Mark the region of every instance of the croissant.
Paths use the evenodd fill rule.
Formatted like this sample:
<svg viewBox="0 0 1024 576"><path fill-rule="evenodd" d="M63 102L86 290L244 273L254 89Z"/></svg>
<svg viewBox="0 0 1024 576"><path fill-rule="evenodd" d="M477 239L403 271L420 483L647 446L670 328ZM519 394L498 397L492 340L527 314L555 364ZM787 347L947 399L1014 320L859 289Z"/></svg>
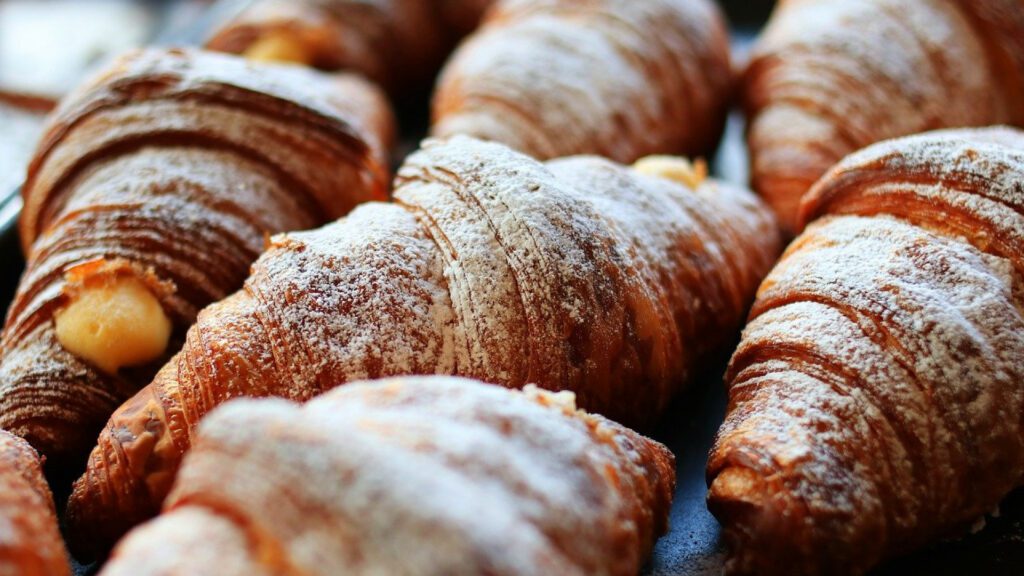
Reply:
<svg viewBox="0 0 1024 576"><path fill-rule="evenodd" d="M120 408L108 423L69 502L68 519L77 554L97 553L136 523L154 514L168 491L197 421L217 405L235 396L277 396L301 402L347 381L407 374L452 374L517 388L532 382L546 389L573 391L583 408L638 426L650 424L703 361L732 339L756 287L779 251L779 235L769 211L749 192L708 181L693 189L665 177L648 176L597 157L578 157L543 164L498 144L459 137L433 142L409 158L397 177L394 204L367 203L336 223L315 231L277 236L257 263L243 290L202 311L180 354L160 371L153 383ZM645 170L658 173L665 160L644 163Z"/></svg>
<svg viewBox="0 0 1024 576"><path fill-rule="evenodd" d="M556 0L502 0L487 13L483 25L462 44L443 69L433 101L433 135L465 134L500 142L541 159L581 154L599 154L626 163L654 153L710 154L721 135L732 81L726 25L715 4L708 0L594 0L586 2L563 2Z"/></svg>
<svg viewBox="0 0 1024 576"><path fill-rule="evenodd" d="M117 548L103 574L315 574L528 575L543 574L636 576L666 524L675 481L673 455L663 446L609 420L576 410L571 393L554 394L531 387L515 391L459 378L432 376L352 383L301 406L281 400L242 400L229 403L204 419L162 516L134 531Z"/></svg>
<svg viewBox="0 0 1024 576"><path fill-rule="evenodd" d="M810 190L801 207L802 221L815 220L791 246L760 288L748 325L728 371L730 405L708 463L709 507L721 522L732 552L726 571L733 574L858 574L882 561L963 529L992 509L1024 478L1024 195L1024 132L1002 129L937 132L879 143L845 159Z"/></svg>
<svg viewBox="0 0 1024 576"><path fill-rule="evenodd" d="M210 49L248 55L253 58L297 62L327 70L350 70L360 73L383 86L394 96L427 88L452 44L475 26L484 10L495 0L257 0L210 37L205 45Z"/></svg>
<svg viewBox="0 0 1024 576"><path fill-rule="evenodd" d="M743 98L749 119L748 136L753 187L772 205L785 228L796 233L799 198L833 165L849 153L879 141L933 129L1011 123L1024 126L1024 1L1015 0L791 0L780 2L756 45L743 79Z"/></svg>
<svg viewBox="0 0 1024 576"><path fill-rule="evenodd" d="M387 197L386 148L391 128L390 113L381 93L355 77L328 79L300 69L256 67L230 56L175 50L149 50L125 57L63 103L51 121L28 172L19 232L29 261L0 339L0 426L25 438L59 465L81 462L101 426L117 406L143 386L178 346L199 309L239 288L269 233L315 226L345 213L360 201Z"/></svg>
<svg viewBox="0 0 1024 576"><path fill-rule="evenodd" d="M71 569L59 530L52 496L43 475L40 459L30 445L21 438L0 430L0 526L0 574L26 576L71 576Z"/></svg>

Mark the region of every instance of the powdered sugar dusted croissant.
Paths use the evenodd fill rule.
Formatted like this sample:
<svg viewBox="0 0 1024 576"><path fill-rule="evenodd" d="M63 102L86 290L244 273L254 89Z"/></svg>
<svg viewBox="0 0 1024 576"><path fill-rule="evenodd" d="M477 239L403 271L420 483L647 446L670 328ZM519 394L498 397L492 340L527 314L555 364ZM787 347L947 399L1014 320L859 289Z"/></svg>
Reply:
<svg viewBox="0 0 1024 576"><path fill-rule="evenodd" d="M155 513L169 489L196 422L215 406L235 396L275 396L302 401L351 380L409 374L454 374L517 388L531 382L547 389L573 391L582 407L625 422L653 423L677 390L690 381L700 362L734 337L755 287L778 253L779 237L769 213L750 193L707 180L695 189L594 157L578 157L543 164L500 145L459 137L446 142L432 141L408 160L398 176L394 204L367 203L339 222L316 231L275 237L243 290L202 312L181 353L159 373L154 382L118 411L105 429L69 504L69 521L80 544L102 547L135 523Z"/></svg>
<svg viewBox="0 0 1024 576"><path fill-rule="evenodd" d="M346 385L302 406L278 400L242 400L229 403L204 420L162 515L131 533L116 549L103 574L347 574L492 575L577 574L636 575L658 536L665 531L674 482L673 456L663 446L606 419L576 410L570 396L531 389L521 392L452 377L411 377Z"/></svg>
<svg viewBox="0 0 1024 576"><path fill-rule="evenodd" d="M802 194L835 163L851 152L878 141L942 127L977 126L1005 123L1024 125L1024 1L1011 0L790 0L779 3L768 27L758 41L744 79L743 95L750 120L748 136L752 160L753 187L770 202L785 227L796 232L797 209Z"/></svg>
<svg viewBox="0 0 1024 576"><path fill-rule="evenodd" d="M206 45L211 49L244 54L257 59L292 61L328 70L349 70L360 73L383 86L396 97L427 88L447 52L458 38L472 29L493 0L257 0L235 19L214 33Z"/></svg>
<svg viewBox="0 0 1024 576"><path fill-rule="evenodd" d="M58 527L52 496L44 478L39 457L29 444L23 439L0 430L0 528L0 574L24 576L70 576L71 570Z"/></svg>
<svg viewBox="0 0 1024 576"><path fill-rule="evenodd" d="M384 198L387 190L386 148L392 131L390 113L382 95L366 82L350 76L328 77L297 69L255 66L231 56L176 50L149 50L126 56L61 104L40 145L23 190L25 205L19 226L29 262L3 331L0 370L0 426L24 437L58 464L84 456L100 426L117 406L141 387L175 350L199 309L237 289L270 233L315 226L343 214L361 201Z"/></svg>
<svg viewBox="0 0 1024 576"><path fill-rule="evenodd" d="M708 465L709 503L732 546L729 573L860 574L878 562L964 528L997 505L1024 477L1024 196L1024 133L1007 129L931 133L877 144L845 159L812 188L803 205L803 219L812 222L761 286L750 321L728 372L731 402Z"/></svg>
<svg viewBox="0 0 1024 576"><path fill-rule="evenodd" d="M728 103L731 80L728 38L725 24L714 3L707 0L595 0L581 3L555 0L501 0L488 12L482 27L463 43L443 69L433 101L433 135L465 134L501 142L541 159L580 154L598 154L626 163L654 153L708 154L719 140Z"/></svg>

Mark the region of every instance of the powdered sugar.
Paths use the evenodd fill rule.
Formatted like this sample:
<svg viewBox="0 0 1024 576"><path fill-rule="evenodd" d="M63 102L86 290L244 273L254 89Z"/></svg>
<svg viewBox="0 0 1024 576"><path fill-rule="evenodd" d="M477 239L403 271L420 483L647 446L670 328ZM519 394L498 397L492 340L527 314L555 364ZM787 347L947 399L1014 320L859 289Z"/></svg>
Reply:
<svg viewBox="0 0 1024 576"><path fill-rule="evenodd" d="M0 424L27 437L52 458L81 450L112 410L152 376L153 367L110 377L64 351L52 336L52 314L64 304L65 272L80 264L104 259L124 263L124 269L140 275L152 274L163 288L158 297L177 328L171 348L177 346L199 309L238 288L269 233L309 227L345 213L358 202L384 197L387 182L382 163L390 133L390 114L379 92L361 80L344 76L332 80L307 71L251 66L237 58L199 52L156 49L130 54L67 99L53 117L26 180L21 230L29 262L5 326L0 371Z"/></svg>
<svg viewBox="0 0 1024 576"><path fill-rule="evenodd" d="M19 437L0 430L0 538L3 542L4 552L0 556L0 574L20 574L38 571L57 576L70 574L70 567L57 524L53 501L42 470L42 462L29 444Z"/></svg>
<svg viewBox="0 0 1024 576"><path fill-rule="evenodd" d="M491 11L484 25L461 46L443 70L434 99L434 135L466 134L501 142L541 159L586 153L599 154L625 163L655 152L708 153L720 134L731 77L724 23L712 4L703 0L690 2L607 0L566 5L544 0L519 0L501 3Z"/></svg>
<svg viewBox="0 0 1024 576"><path fill-rule="evenodd" d="M164 497L156 482L173 476L178 461L169 446L187 448L194 424L216 405L238 395L307 399L355 379L405 374L456 374L514 387L534 383L546 389L571 391L581 406L627 422L649 423L658 416L674 393L689 382L694 364L734 334L756 285L779 249L779 235L767 210L750 193L708 183L695 192L673 181L645 177L605 159L581 158L543 164L500 145L458 136L447 141L428 141L400 170L393 204L366 204L341 221L319 230L278 236L254 267L244 290L202 312L181 353L145 392L160 402L159 410L127 405L112 418L71 501L85 523L93 514L122 520L138 509L133 487L145 482L154 501ZM159 455L134 439L155 433ZM100 495L109 490L131 494L112 505ZM139 471L145 478L121 478Z"/></svg>
<svg viewBox="0 0 1024 576"><path fill-rule="evenodd" d="M414 569L420 573L475 574L485 569L499 574L576 573L636 573L664 518L671 482L668 452L663 448L616 425L565 409L539 391L526 395L459 379L414 378L348 385L300 408L280 402L237 402L225 406L203 424L195 450L184 467L179 487L170 498L167 518L140 530L127 541L124 561L138 563L148 547L161 543L175 521L187 521L195 507L215 502L210 511L245 520L236 529L259 535L256 544L282 550L284 562L296 570L320 573L395 573ZM332 483L309 480L334 477Z"/></svg>
<svg viewBox="0 0 1024 576"><path fill-rule="evenodd" d="M343 0L294 2L289 0L262 0L251 3L233 20L215 32L207 42L207 48L242 54L266 38L281 34L296 46L308 64L326 70L346 70L365 76L400 98L423 89L433 79L448 46L466 31L458 27L475 24L484 8L494 0L484 0L439 2L435 0ZM451 31L447 23L457 28Z"/></svg>
<svg viewBox="0 0 1024 576"><path fill-rule="evenodd" d="M834 0L811 2L795 2L779 7L757 45L745 79L747 104L751 118L749 135L755 188L769 199L788 227L796 229L795 206L800 196L833 164L847 154L880 140L942 127L981 126L1019 120L1023 109L1007 75L1024 73L1002 67L1007 58L1016 58L1014 41L993 32L975 13L984 2L951 2L944 0Z"/></svg>
<svg viewBox="0 0 1024 576"><path fill-rule="evenodd" d="M805 201L806 214L820 216L792 245L762 286L730 371L730 409L709 462L712 487L711 504L737 547L732 561L751 571L777 554L795 555L800 570L822 570L834 565L860 570L968 523L991 508L1024 477L1022 418L1024 411L1024 324L1020 251L1024 202L1020 189L1024 133L998 129L932 133L879 144L847 158L819 183Z"/></svg>

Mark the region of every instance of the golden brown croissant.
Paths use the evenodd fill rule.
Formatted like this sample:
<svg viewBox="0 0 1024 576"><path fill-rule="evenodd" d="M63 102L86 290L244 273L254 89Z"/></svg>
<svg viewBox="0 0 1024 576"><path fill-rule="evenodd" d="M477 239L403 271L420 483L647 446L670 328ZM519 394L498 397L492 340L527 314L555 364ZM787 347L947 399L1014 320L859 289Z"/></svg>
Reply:
<svg viewBox="0 0 1024 576"><path fill-rule="evenodd" d="M939 128L1011 123L1024 126L1024 0L785 0L778 4L767 28L757 43L743 81L743 96L750 120L748 133L754 188L770 202L785 228L796 233L797 208L802 194L837 161L852 152L877 141Z"/></svg>
<svg viewBox="0 0 1024 576"><path fill-rule="evenodd" d="M728 39L724 21L714 4L707 0L595 0L587 2L561 2L557 0L502 0L488 13L481 28L463 43L441 73L433 103L433 135L465 134L501 142L541 159L580 154L598 154L626 163L657 152L706 154L712 151L720 136L728 103L731 80Z"/></svg>
<svg viewBox="0 0 1024 576"><path fill-rule="evenodd" d="M790 247L760 289L749 324L727 374L730 390L729 408L708 465L709 506L722 523L733 553L726 572L748 574L860 574L878 562L964 528L993 508L1024 478L1024 197L1024 131L991 129L939 132L879 143L845 159L813 187L801 208L804 221L819 218Z"/></svg>
<svg viewBox="0 0 1024 576"><path fill-rule="evenodd" d="M135 523L155 513L169 489L196 422L213 407L235 396L275 396L302 401L350 380L409 374L454 374L514 387L533 382L546 389L574 391L581 407L627 423L648 424L660 414L674 393L689 381L701 361L732 339L757 285L777 254L780 239L770 213L751 193L708 181L694 189L664 178L647 176L597 157L579 157L542 164L500 145L458 136L446 142L433 141L409 159L398 176L394 204L366 203L335 224L310 232L278 236L255 266L243 290L202 312L181 353L159 372L154 382L118 410L105 429L69 504L69 523L81 549L102 548Z"/></svg>
<svg viewBox="0 0 1024 576"><path fill-rule="evenodd" d="M358 202L386 197L387 175L385 155L391 129L390 113L382 95L361 79L343 76L332 79L302 70L253 66L230 56L208 53L154 50L127 56L63 103L51 122L30 169L23 193L25 205L20 223L28 264L3 332L0 368L0 426L22 436L52 459L82 458L109 413L148 381L176 348L200 308L238 289L270 233L315 226L347 212Z"/></svg>
<svg viewBox="0 0 1024 576"><path fill-rule="evenodd" d="M531 387L519 392L460 378L433 376L352 383L301 406L280 400L242 400L229 403L204 420L161 517L131 533L115 551L103 574L300 574L535 575L540 574L636 576L666 524L675 478L672 454L665 447L611 421L576 410L571 394L554 394Z"/></svg>
<svg viewBox="0 0 1024 576"><path fill-rule="evenodd" d="M385 87L392 95L400 96L405 92L425 89L432 80L449 48L460 37L475 27L483 12L495 0L258 0L206 41L209 49L246 54L252 58L298 62L327 70L351 70L362 74Z"/></svg>
<svg viewBox="0 0 1024 576"><path fill-rule="evenodd" d="M15 576L58 576L71 574L71 569L59 530L52 496L44 478L39 457L29 444L21 438L0 430L0 574Z"/></svg>

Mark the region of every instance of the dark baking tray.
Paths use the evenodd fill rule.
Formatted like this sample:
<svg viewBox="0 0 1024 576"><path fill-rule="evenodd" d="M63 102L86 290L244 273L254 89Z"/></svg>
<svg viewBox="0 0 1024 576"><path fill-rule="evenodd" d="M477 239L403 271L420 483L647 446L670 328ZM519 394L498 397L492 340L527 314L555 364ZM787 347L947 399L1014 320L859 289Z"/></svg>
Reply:
<svg viewBox="0 0 1024 576"><path fill-rule="evenodd" d="M723 417L726 400L721 378L725 361L709 362L699 382L676 400L653 435L672 449L677 459L677 487L672 509L670 532L660 539L644 574L652 576L679 576L721 574L726 552L720 538L720 527L706 508L704 466L715 432ZM935 575L983 574L1024 574L1024 491L1017 491L1003 502L999 518L989 518L983 530L966 537L939 542L917 553L891 562L875 571L878 575L930 574ZM747 177L741 118L735 114L730 119L726 135L713 163L713 172L724 179L744 183ZM769 0L723 1L736 30L736 39L741 52L765 18L772 4ZM0 306L6 309L23 264L13 229L0 232ZM54 486L60 509L68 487L64 486ZM238 7L236 3L209 17L219 19ZM414 148L416 134L407 136L403 149ZM77 566L76 573L87 574L95 571L93 566ZM201 35L184 38L189 43L199 41ZM166 39L177 42L178 36Z"/></svg>

